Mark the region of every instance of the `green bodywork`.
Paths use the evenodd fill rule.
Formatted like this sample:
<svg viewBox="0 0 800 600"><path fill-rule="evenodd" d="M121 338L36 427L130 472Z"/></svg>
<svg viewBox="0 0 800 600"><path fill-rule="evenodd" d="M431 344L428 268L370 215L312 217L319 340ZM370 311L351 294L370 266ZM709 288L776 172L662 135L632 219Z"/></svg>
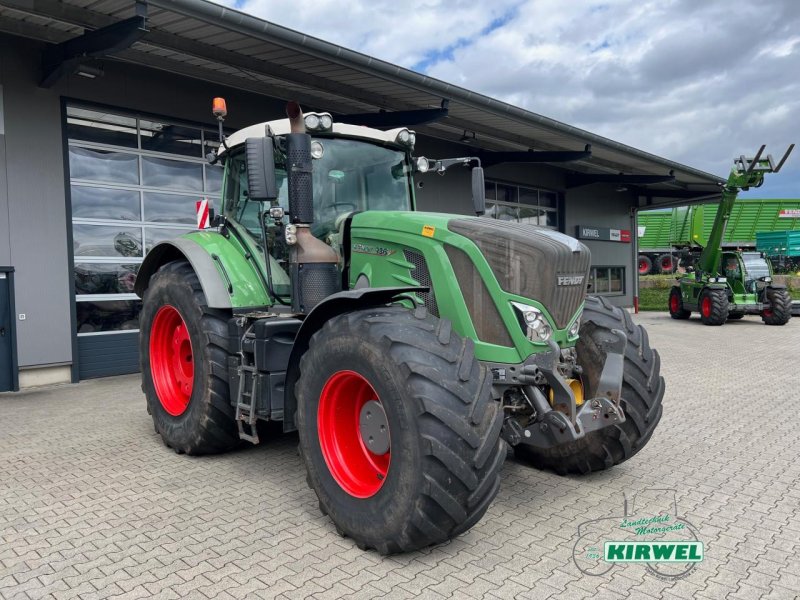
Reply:
<svg viewBox="0 0 800 600"><path fill-rule="evenodd" d="M718 204L707 204L641 211L638 216L638 225L644 228L644 233L639 238L639 252L667 252L674 248L701 248L706 245L718 211ZM800 211L800 199L737 199L732 209L722 241L723 247L753 247L770 255L782 253L762 244L758 240L763 232L772 232L780 239L793 232L800 237L800 217L785 216L791 211Z"/></svg>
<svg viewBox="0 0 800 600"><path fill-rule="evenodd" d="M582 307L571 316L566 327L559 328L545 307L536 298L526 298L505 292L500 286L484 256L472 240L448 230L449 220L476 218L467 216L392 210L365 210L352 216L349 276L350 289L366 277L368 287L420 286L411 274L416 266L406 259L403 250L412 250L423 255L428 268L440 316L450 320L456 332L475 341L476 358L492 363L519 364L535 353L552 351L548 343L528 340L511 301L538 308L553 330L550 339L563 348L574 347L578 336L570 337L568 331L580 316ZM285 262L273 255L268 268L258 232L252 224L268 206L249 201L254 210L241 211L241 189L246 179L242 170L232 172L236 149L232 149L226 165L220 214L225 215L225 223L221 228L187 234L182 237L195 243L212 259L218 279L212 282L201 280L202 286L213 285L217 291L222 284L227 292L232 310L264 309L274 305L267 285L271 272L274 292L276 274L286 279ZM482 341L477 334L446 250L448 244L466 253L482 280L506 330L510 344L506 346ZM399 176L407 178L408 188L407 206L414 207L413 180L410 167ZM280 196L271 206L286 206L285 190L279 182ZM411 165L411 154L406 152L404 165ZM157 265L147 265L151 274ZM329 143L331 155L337 147ZM365 148L375 146L364 141ZM341 248L328 240L342 254ZM410 306L414 303L410 299L405 302ZM240 198L232 202L225 198ZM465 198L465 206L469 205L469 198Z"/></svg>
<svg viewBox="0 0 800 600"><path fill-rule="evenodd" d="M742 159L736 161L726 183L722 188L721 198L711 230L706 239L700 243L700 235L694 235L691 241L703 247L696 265L696 271L685 275L679 281L684 306L688 309L697 309L698 299L704 289L726 289L731 312L758 310L759 298L757 280L761 277L772 277L772 268L769 262L757 253L744 253L737 251L725 251L722 245L731 215L740 191L762 186L766 173L777 172L792 150L793 144L776 168L770 156L762 160L763 145L753 160ZM702 223L702 211L689 211L690 230L697 232Z"/></svg>
<svg viewBox="0 0 800 600"><path fill-rule="evenodd" d="M553 330L552 339L562 347L573 346L577 338L569 338L568 329L580 314L579 309L566 328L558 329L544 306L535 300L507 293L501 289L488 263L476 245L466 237L449 231L448 224L451 219L478 218L436 213L381 211L371 211L354 215L352 226L352 253L350 271L350 287L355 286L360 276L366 277L371 287L387 287L403 285L415 286L420 284L411 275L414 265L405 259L403 249L411 249L424 255L429 270L440 315L452 322L454 330L475 342L477 357L481 360L499 363L521 363L532 354L550 349L547 344L528 340L519 323L510 302L515 301L536 307L544 314ZM453 269L445 250L446 243L465 252L474 264L493 300L513 343L513 348L483 342L478 338Z"/></svg>
<svg viewBox="0 0 800 600"><path fill-rule="evenodd" d="M225 235L213 230L187 233L180 237L191 240L203 248L212 258L220 280L228 291L232 307L236 309L271 306L272 302L262 282L266 277L263 254L243 235L241 241L232 234Z"/></svg>

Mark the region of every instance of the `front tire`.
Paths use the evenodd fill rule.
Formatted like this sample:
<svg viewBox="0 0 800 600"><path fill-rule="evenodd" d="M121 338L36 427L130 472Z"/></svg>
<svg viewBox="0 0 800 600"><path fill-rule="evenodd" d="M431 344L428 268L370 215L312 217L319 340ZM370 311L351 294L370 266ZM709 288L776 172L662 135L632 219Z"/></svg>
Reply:
<svg viewBox="0 0 800 600"><path fill-rule="evenodd" d="M497 493L507 445L500 437L502 413L491 397L492 376L474 357L474 343L452 332L450 321L436 319L422 307L413 311L397 306L359 311L336 316L314 335L300 365L301 373L295 390L298 401L297 418L301 452L307 469L308 482L319 498L321 511L330 516L339 532L352 538L360 548L373 548L383 554L414 550L448 540L473 526L482 516ZM369 411L378 422L368 425Z"/></svg>
<svg viewBox="0 0 800 600"><path fill-rule="evenodd" d="M592 397L605 359L603 344L613 328L623 331L628 339L624 359L622 391L620 404L626 418L624 422L588 433L577 441L547 449L541 449L521 444L515 447L516 456L538 468L551 470L561 475L583 474L606 469L626 461L640 451L650 439L662 416L662 403L665 387L664 381L660 374L660 358L657 352L651 349L645 329L633 322L628 312L608 304L605 299L591 296L586 299L577 347L578 363L583 367L588 399Z"/></svg>
<svg viewBox="0 0 800 600"><path fill-rule="evenodd" d="M692 312L684 308L680 287L676 286L673 286L670 291L668 303L670 315L673 319L683 320L689 318Z"/></svg>
<svg viewBox="0 0 800 600"><path fill-rule="evenodd" d="M783 326L791 319L792 298L788 291L784 289L774 289L772 290L767 290L767 296L771 304L770 308L763 310L761 316L764 323L768 325Z"/></svg>
<svg viewBox="0 0 800 600"><path fill-rule="evenodd" d="M729 304L726 290L722 289L706 288L701 293L699 299L699 310L702 323L711 326L718 326L722 325L727 321L729 313Z"/></svg>
<svg viewBox="0 0 800 600"><path fill-rule="evenodd" d="M195 455L223 452L237 445L239 440L226 379L228 354L222 344L227 337L226 312L208 308L197 276L188 262L176 261L162 266L152 278L143 298L143 306L140 318L140 364L142 375L142 389L146 396L148 412L152 415L156 432L160 434L165 444L179 453Z"/></svg>

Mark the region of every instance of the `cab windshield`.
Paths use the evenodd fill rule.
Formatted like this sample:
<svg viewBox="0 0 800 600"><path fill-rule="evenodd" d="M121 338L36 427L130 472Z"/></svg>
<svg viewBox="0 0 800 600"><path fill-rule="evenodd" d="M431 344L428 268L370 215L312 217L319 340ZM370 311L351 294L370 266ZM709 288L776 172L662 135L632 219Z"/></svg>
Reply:
<svg viewBox="0 0 800 600"><path fill-rule="evenodd" d="M313 138L321 146L322 156L313 160L314 222L311 229L314 235L326 241L327 236L335 231L337 218L349 212L371 210L410 210L412 206L410 176L411 168L404 152L397 150L355 140L324 138ZM224 199L224 215L244 226L250 235L260 243L263 237L258 217L263 203L249 200L247 189L247 176L243 149L233 151L226 164ZM280 158L275 167L279 196L274 205L280 205L288 212L288 190L284 160Z"/></svg>

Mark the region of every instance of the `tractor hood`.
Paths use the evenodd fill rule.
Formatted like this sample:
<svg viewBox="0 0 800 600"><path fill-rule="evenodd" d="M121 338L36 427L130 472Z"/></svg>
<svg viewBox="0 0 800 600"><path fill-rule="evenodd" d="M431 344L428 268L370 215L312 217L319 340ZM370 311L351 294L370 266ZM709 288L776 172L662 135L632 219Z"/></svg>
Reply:
<svg viewBox="0 0 800 600"><path fill-rule="evenodd" d="M419 212L368 211L354 215L353 226L412 234L441 241L447 249L474 245L487 263L499 286L507 293L539 302L548 310L556 327L560 329L567 326L585 299L591 258L589 249L576 239L543 227L527 224L483 218ZM473 266L461 259L453 260L462 253L447 251L460 284L472 278ZM471 305L480 306L478 299L465 299ZM485 286L466 286L476 290L485 290Z"/></svg>

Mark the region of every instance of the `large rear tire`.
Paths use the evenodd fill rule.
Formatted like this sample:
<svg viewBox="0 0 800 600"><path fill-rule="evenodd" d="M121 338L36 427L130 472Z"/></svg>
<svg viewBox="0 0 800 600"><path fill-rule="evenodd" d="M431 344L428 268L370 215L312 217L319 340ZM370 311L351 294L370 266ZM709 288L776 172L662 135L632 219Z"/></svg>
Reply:
<svg viewBox="0 0 800 600"><path fill-rule="evenodd" d="M641 326L634 324L628 312L612 306L603 298L587 297L580 330L580 338L577 346L578 362L584 369L584 383L588 398L593 397L605 359L604 345L612 329L622 330L627 336L627 345L624 359L622 391L620 404L626 418L624 422L588 433L577 441L547 449L541 449L521 444L515 447L516 456L538 468L551 470L561 475L583 474L606 469L626 461L642 449L650 439L662 415L662 403L665 387L664 381L660 374L660 358L657 352L651 349L646 331Z"/></svg>
<svg viewBox="0 0 800 600"><path fill-rule="evenodd" d="M768 289L766 293L771 305L769 309L764 309L761 314L763 322L768 325L783 326L791 319L792 299L790 293L784 289Z"/></svg>
<svg viewBox="0 0 800 600"><path fill-rule="evenodd" d="M699 311L702 323L711 326L717 326L722 325L727 321L729 312L729 304L726 290L722 289L706 288L701 293L699 299Z"/></svg>
<svg viewBox="0 0 800 600"><path fill-rule="evenodd" d="M164 265L153 276L143 298L143 306L140 318L140 364L142 375L142 389L146 396L148 412L152 415L156 432L160 434L165 444L177 452L195 455L221 452L236 446L239 440L227 380L227 352L223 345L227 337L227 313L208 308L197 276L188 262L176 261Z"/></svg>
<svg viewBox="0 0 800 600"><path fill-rule="evenodd" d="M686 309L685 308L683 302L681 291L679 286L673 286L670 291L668 304L670 315L673 319L683 320L689 318L692 312Z"/></svg>
<svg viewBox="0 0 800 600"><path fill-rule="evenodd" d="M673 255L669 254L664 254L659 256L657 261L658 269L659 273L665 274L669 274L674 273L677 269L677 260Z"/></svg>
<svg viewBox="0 0 800 600"><path fill-rule="evenodd" d="M507 449L500 435L503 414L491 397L492 375L475 359L473 342L454 333L448 320L439 320L421 307L413 311L397 306L358 311L335 317L313 336L300 364L301 374L295 389L298 401L297 424L310 487L316 492L322 512L330 516L339 532L352 538L360 548L373 548L382 554L414 550L450 539L473 526L485 512L499 489L499 474Z"/></svg>

